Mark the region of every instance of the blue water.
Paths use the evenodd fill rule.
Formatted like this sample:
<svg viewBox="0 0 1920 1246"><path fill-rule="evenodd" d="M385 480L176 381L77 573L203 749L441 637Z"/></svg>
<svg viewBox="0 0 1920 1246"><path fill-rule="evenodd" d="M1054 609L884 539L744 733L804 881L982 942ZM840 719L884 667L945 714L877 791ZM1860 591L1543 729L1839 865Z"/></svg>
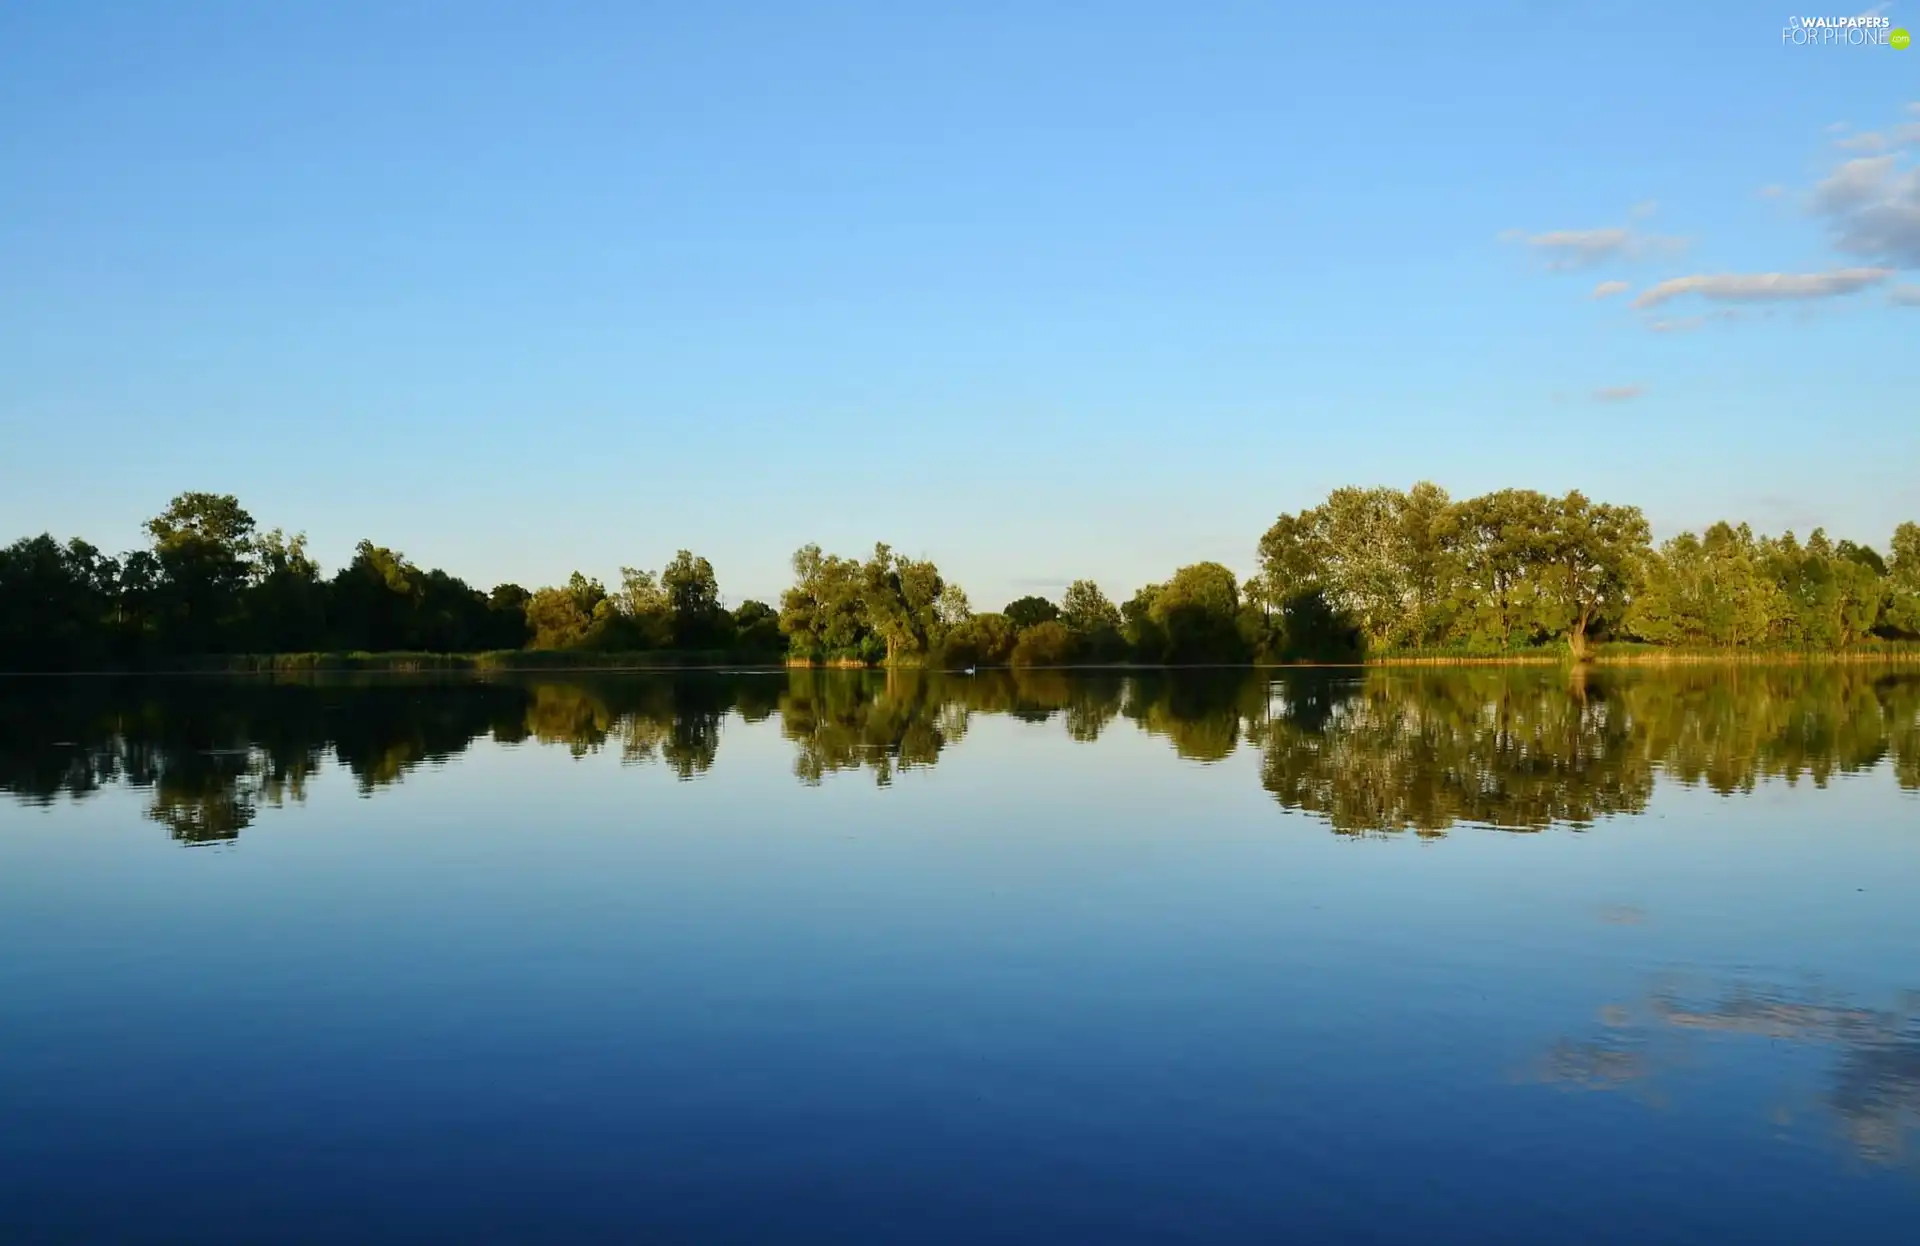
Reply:
<svg viewBox="0 0 1920 1246"><path fill-rule="evenodd" d="M1262 676L1182 702L1179 680L1140 691L1089 740L1071 730L1075 679L993 698L956 686L860 684L839 769L804 764L820 735L798 683L714 694L681 678L655 696L642 677L452 710L472 693L435 685L307 690L296 705L232 705L228 688L84 690L42 680L0 699L0 1241L38 1242L1633 1242L1904 1240L1920 1210L1920 786L1911 781L1915 681L1723 688L1696 674L1687 689L1732 705L1688 711L1646 680L1607 698L1612 725L1542 762L1537 745L1471 744L1417 766L1418 734L1350 758L1342 802L1380 807L1379 784L1510 786L1564 769L1569 789L1602 764L1633 775L1625 809L1528 828L1349 826L1270 792L1263 767L1325 757L1355 714L1500 711L1512 675L1405 686L1378 674L1310 685ZM1771 716L1786 727L1738 736L1715 761L1752 772L1725 792L1697 780L1656 740ZM1824 777L1778 762L1783 731L1806 734ZM563 692L592 702L565 727L529 731ZM1574 693L1525 685L1536 705Z"/></svg>

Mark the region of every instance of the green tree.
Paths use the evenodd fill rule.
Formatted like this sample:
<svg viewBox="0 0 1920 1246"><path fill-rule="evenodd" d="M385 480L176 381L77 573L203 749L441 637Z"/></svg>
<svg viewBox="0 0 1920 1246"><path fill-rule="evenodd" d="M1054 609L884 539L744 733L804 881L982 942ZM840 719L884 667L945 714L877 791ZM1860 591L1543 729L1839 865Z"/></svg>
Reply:
<svg viewBox="0 0 1920 1246"><path fill-rule="evenodd" d="M288 537L277 528L259 536L253 568L254 581L246 600L251 646L263 652L297 652L318 649L325 644L327 621L326 589L317 562L308 555L305 534Z"/></svg>
<svg viewBox="0 0 1920 1246"><path fill-rule="evenodd" d="M792 561L796 582L781 595L780 628L788 637L794 656L809 660L871 658L875 651L866 644L871 635L863 599L865 580L860 562L823 553L818 545L810 544L795 552Z"/></svg>
<svg viewBox="0 0 1920 1246"><path fill-rule="evenodd" d="M1893 633L1908 637L1920 637L1920 524L1904 522L1897 527L1890 544L1891 557L1888 563L1887 602L1883 612L1883 624Z"/></svg>
<svg viewBox="0 0 1920 1246"><path fill-rule="evenodd" d="M1461 502L1450 517L1448 539L1454 550L1458 572L1451 604L1456 636L1477 644L1493 643L1503 648L1534 643L1552 633L1551 610L1538 575L1555 522L1552 500L1533 490L1508 489Z"/></svg>
<svg viewBox="0 0 1920 1246"><path fill-rule="evenodd" d="M952 667L982 667L1003 666L1010 663L1019 632L1003 614L989 612L972 615L949 631L941 656L943 664Z"/></svg>
<svg viewBox="0 0 1920 1246"><path fill-rule="evenodd" d="M1046 620L1019 631L1017 641L1010 656L1010 663L1017 668L1067 665L1077 656L1079 636L1059 620Z"/></svg>
<svg viewBox="0 0 1920 1246"><path fill-rule="evenodd" d="M417 613L422 592L421 573L403 554L363 539L357 544L354 558L335 575L329 588L330 618L336 648L384 651L411 649L417 645Z"/></svg>
<svg viewBox="0 0 1920 1246"><path fill-rule="evenodd" d="M168 643L177 650L225 651L237 637L242 593L251 577L255 522L234 496L189 491L175 497L164 512L145 524L160 571L158 592L163 632Z"/></svg>
<svg viewBox="0 0 1920 1246"><path fill-rule="evenodd" d="M721 604L717 576L708 560L682 549L662 572L659 580L667 598L673 644L680 649L719 648L727 640L726 616Z"/></svg>
<svg viewBox="0 0 1920 1246"><path fill-rule="evenodd" d="M1137 659L1144 662L1157 663L1169 660L1169 638L1157 611L1157 603L1165 588L1162 584L1145 585L1119 607L1122 617L1122 635L1128 646Z"/></svg>
<svg viewBox="0 0 1920 1246"><path fill-rule="evenodd" d="M945 584L933 562L897 556L885 543L877 543L872 557L862 567L863 589L861 599L868 628L884 643L886 660L890 665L913 656L924 655L940 647L945 638L946 624L943 614L953 606L950 597L943 606Z"/></svg>
<svg viewBox="0 0 1920 1246"><path fill-rule="evenodd" d="M1177 662L1236 662L1247 657L1238 624L1240 606L1237 579L1227 567L1215 562L1204 562L1180 568L1155 596L1149 613L1164 638L1166 660Z"/></svg>
<svg viewBox="0 0 1920 1246"><path fill-rule="evenodd" d="M750 599L741 603L732 613L732 628L735 646L743 651L751 653L777 654L786 647L786 639L780 631L778 612L766 603Z"/></svg>
<svg viewBox="0 0 1920 1246"><path fill-rule="evenodd" d="M525 610L526 624L532 633L531 648L545 650L575 649L585 643L593 623L592 615L581 608L581 596L563 587L548 587L533 591Z"/></svg>
<svg viewBox="0 0 1920 1246"><path fill-rule="evenodd" d="M1073 581L1062 596L1060 621L1076 635L1075 651L1082 659L1097 662L1112 662L1125 654L1126 644L1122 631L1123 619L1120 611L1090 579Z"/></svg>
<svg viewBox="0 0 1920 1246"><path fill-rule="evenodd" d="M1595 504L1575 490L1547 507L1548 527L1540 535L1536 556L1544 593L1576 659L1586 657L1588 633L1599 623L1620 618L1642 578L1650 544L1650 528L1638 508Z"/></svg>
<svg viewBox="0 0 1920 1246"><path fill-rule="evenodd" d="M1028 594L1007 604L1001 613L1020 630L1060 618L1061 611L1050 599Z"/></svg>

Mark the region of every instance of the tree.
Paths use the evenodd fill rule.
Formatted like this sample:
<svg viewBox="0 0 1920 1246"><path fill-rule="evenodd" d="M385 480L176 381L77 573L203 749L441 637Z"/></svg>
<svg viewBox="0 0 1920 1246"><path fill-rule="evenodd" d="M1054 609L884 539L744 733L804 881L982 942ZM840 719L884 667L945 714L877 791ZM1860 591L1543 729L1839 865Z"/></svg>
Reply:
<svg viewBox="0 0 1920 1246"><path fill-rule="evenodd" d="M1920 524L1904 521L1896 529L1890 544L1891 557L1888 563L1887 603L1883 611L1883 623L1891 632L1910 637L1920 636Z"/></svg>
<svg viewBox="0 0 1920 1246"><path fill-rule="evenodd" d="M357 544L354 558L336 574L330 586L331 618L336 648L372 651L408 650L417 646L417 613L422 591L420 571L402 553L363 539Z"/></svg>
<svg viewBox="0 0 1920 1246"><path fill-rule="evenodd" d="M1168 637L1156 611L1157 604L1163 590L1163 585L1154 584L1142 587L1120 607L1124 640L1139 660L1147 662L1162 662L1168 660Z"/></svg>
<svg viewBox="0 0 1920 1246"><path fill-rule="evenodd" d="M566 588L546 587L534 592L528 602L525 615L527 625L532 631L531 648L545 650L577 648L585 642L593 621L591 615L581 609L579 596Z"/></svg>
<svg viewBox="0 0 1920 1246"><path fill-rule="evenodd" d="M1575 659L1586 657L1588 629L1609 616L1619 617L1642 577L1650 540L1650 528L1638 508L1592 503L1576 490L1546 508L1549 525L1540 536L1537 554L1545 592L1557 611Z"/></svg>
<svg viewBox="0 0 1920 1246"><path fill-rule="evenodd" d="M1072 630L1082 635L1090 635L1105 629L1118 630L1122 621L1120 612L1092 580L1081 579L1072 582L1063 595L1059 615L1061 621Z"/></svg>
<svg viewBox="0 0 1920 1246"><path fill-rule="evenodd" d="M1555 525L1551 500L1534 491L1509 489L1470 499L1454 509L1448 525L1448 539L1456 552L1458 572L1453 599L1457 635L1474 643L1494 643L1505 649L1518 640L1529 644L1553 631L1545 609L1538 571L1547 538Z"/></svg>
<svg viewBox="0 0 1920 1246"><path fill-rule="evenodd" d="M1667 541L1647 562L1645 581L1626 612L1625 629L1640 639L1659 644L1721 645L1738 647L1765 644L1785 607L1784 597L1761 563L1760 553L1750 528L1719 523L1708 529L1703 539L1687 532Z"/></svg>
<svg viewBox="0 0 1920 1246"><path fill-rule="evenodd" d="M1177 662L1233 663L1246 657L1238 625L1239 593L1234 573L1218 562L1204 562L1180 568L1154 597L1149 613L1164 637L1166 660Z"/></svg>
<svg viewBox="0 0 1920 1246"><path fill-rule="evenodd" d="M527 645L531 634L527 619L527 607L532 595L522 586L512 583L504 583L495 586L487 595L487 637L485 643L487 648L496 650L519 649Z"/></svg>
<svg viewBox="0 0 1920 1246"><path fill-rule="evenodd" d="M786 639L780 631L778 614L769 604L755 600L746 600L732 612L732 627L735 646L744 652L776 654L786 646Z"/></svg>
<svg viewBox="0 0 1920 1246"><path fill-rule="evenodd" d="M945 627L942 616L942 601L945 585L933 562L896 556L886 544L877 542L873 555L862 568L863 586L861 601L869 628L884 642L887 663L892 664L910 655L923 655L938 647L944 639Z"/></svg>
<svg viewBox="0 0 1920 1246"><path fill-rule="evenodd" d="M1076 636L1075 651L1080 658L1095 662L1113 661L1125 654L1126 642L1122 634L1123 619L1120 610L1110 601L1093 581L1083 579L1072 582L1062 596L1060 621Z"/></svg>
<svg viewBox="0 0 1920 1246"><path fill-rule="evenodd" d="M1019 633L1003 614L989 612L973 615L950 630L941 652L943 664L954 667L979 667L1000 666L1009 664Z"/></svg>
<svg viewBox="0 0 1920 1246"><path fill-rule="evenodd" d="M671 622L672 644L681 649L717 648L725 640L722 623L725 615L720 603L720 593L715 572L708 560L681 549L661 573L660 584L664 591Z"/></svg>
<svg viewBox="0 0 1920 1246"><path fill-rule="evenodd" d="M305 533L288 537L278 528L264 534L257 540L253 584L246 597L251 646L262 652L297 652L318 649L326 642L326 589L317 563L308 554Z"/></svg>
<svg viewBox="0 0 1920 1246"><path fill-rule="evenodd" d="M1021 630L1010 657L1011 665L1020 668L1039 666L1059 666L1068 664L1075 657L1078 644L1078 635L1059 620L1046 620Z"/></svg>
<svg viewBox="0 0 1920 1246"><path fill-rule="evenodd" d="M192 491L175 496L165 511L145 524L160 571L159 592L163 631L174 648L222 651L232 642L240 610L240 596L251 575L255 522L234 496Z"/></svg>
<svg viewBox="0 0 1920 1246"><path fill-rule="evenodd" d="M1028 595L1011 602L1001 612L1016 628L1023 629L1060 618L1060 610L1051 600L1040 596Z"/></svg>
<svg viewBox="0 0 1920 1246"><path fill-rule="evenodd" d="M795 552L792 561L796 582L781 595L780 628L788 637L795 656L810 660L867 656L861 645L869 633L861 600L862 579L860 563L837 556L824 555L818 545L810 544Z"/></svg>
<svg viewBox="0 0 1920 1246"><path fill-rule="evenodd" d="M106 656L107 624L120 565L77 538L63 546L46 533L0 549L0 669L74 669L95 666Z"/></svg>

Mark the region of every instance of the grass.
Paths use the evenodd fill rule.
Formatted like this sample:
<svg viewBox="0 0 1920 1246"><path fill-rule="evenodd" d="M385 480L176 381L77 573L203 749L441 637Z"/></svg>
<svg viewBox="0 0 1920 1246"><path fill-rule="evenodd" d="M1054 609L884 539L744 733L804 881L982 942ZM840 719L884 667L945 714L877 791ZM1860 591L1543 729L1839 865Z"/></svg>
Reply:
<svg viewBox="0 0 1920 1246"><path fill-rule="evenodd" d="M173 669L238 673L290 673L345 671L403 673L455 671L625 670L668 670L723 666L779 666L780 656L756 652L726 651L672 651L604 652L581 650L498 650L471 653L383 652L320 652L213 656L183 661Z"/></svg>
<svg viewBox="0 0 1920 1246"><path fill-rule="evenodd" d="M1783 646L1761 647L1668 646L1631 642L1610 642L1591 646L1588 659L1598 665L1729 664L1749 663L1770 664L1872 662L1920 662L1920 642L1871 639L1838 650ZM1467 647L1420 650L1390 650L1368 655L1366 665L1540 665L1571 664L1572 653L1563 641L1547 645L1527 648Z"/></svg>

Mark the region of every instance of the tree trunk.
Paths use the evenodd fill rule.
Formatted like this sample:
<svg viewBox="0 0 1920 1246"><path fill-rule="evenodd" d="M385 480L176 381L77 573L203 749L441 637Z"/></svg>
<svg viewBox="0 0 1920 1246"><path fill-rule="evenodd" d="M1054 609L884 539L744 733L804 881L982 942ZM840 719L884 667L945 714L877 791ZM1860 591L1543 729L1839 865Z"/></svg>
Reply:
<svg viewBox="0 0 1920 1246"><path fill-rule="evenodd" d="M1589 660L1587 638L1586 634L1588 621L1585 615L1576 616L1569 634L1569 644L1572 658L1576 662L1584 662Z"/></svg>

